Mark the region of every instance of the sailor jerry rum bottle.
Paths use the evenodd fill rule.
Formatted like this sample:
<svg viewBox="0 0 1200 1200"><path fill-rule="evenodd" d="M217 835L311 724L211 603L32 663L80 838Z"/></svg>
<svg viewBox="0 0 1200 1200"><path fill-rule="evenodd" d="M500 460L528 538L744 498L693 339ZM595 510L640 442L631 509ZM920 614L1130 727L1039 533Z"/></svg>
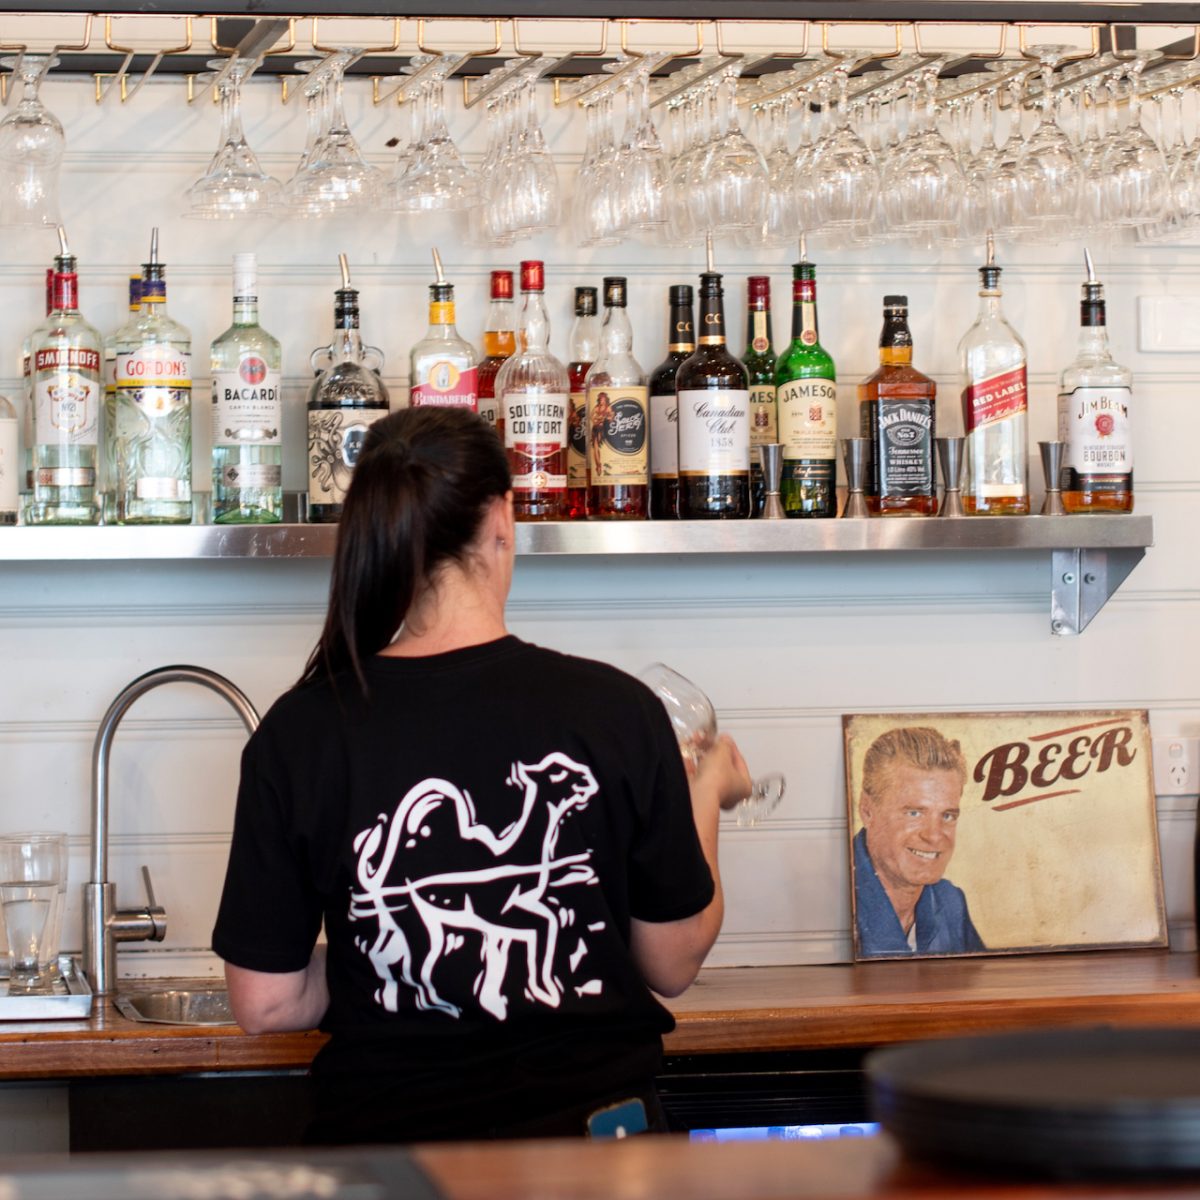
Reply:
<svg viewBox="0 0 1200 1200"><path fill-rule="evenodd" d="M567 504L565 516L569 519L582 519L589 515L587 406L586 377L599 353L600 323L597 314L597 289L589 286L575 287L574 320L570 333L568 373L570 386L569 403L567 463Z"/></svg>
<svg viewBox="0 0 1200 1200"><path fill-rule="evenodd" d="M504 426L504 441L513 480L515 518L526 521L559 520L565 515L567 486L567 431L570 384L566 367L549 352L550 324L544 301L544 264L537 259L521 262L521 285L524 301L520 322L517 351L504 364L495 382Z"/></svg>
<svg viewBox="0 0 1200 1200"><path fill-rule="evenodd" d="M965 473L962 497L964 512L968 515L1016 515L1029 513L1028 477L1026 347L1001 313L1000 268L995 265L993 241L989 234L986 266L981 267L980 314L959 345L963 380L962 398L965 436Z"/></svg>
<svg viewBox="0 0 1200 1200"><path fill-rule="evenodd" d="M777 364L776 376L779 430L783 461L780 499L788 518L831 518L837 516L836 471L837 432L836 411L836 374L833 360L820 344L818 335L815 266L804 259L794 265L792 342Z"/></svg>
<svg viewBox="0 0 1200 1200"><path fill-rule="evenodd" d="M778 431L775 374L777 362L773 349L770 309L770 279L765 276L748 277L747 344L742 360L749 374L750 398L750 441L752 512L755 517L762 515L764 500L763 481L757 446L778 442Z"/></svg>
<svg viewBox="0 0 1200 1200"><path fill-rule="evenodd" d="M426 406L463 407L477 412L478 372L475 348L457 333L453 284L444 281L440 257L433 251L438 280L429 287L429 326L425 337L413 346L410 355L410 406L415 407Z"/></svg>
<svg viewBox="0 0 1200 1200"><path fill-rule="evenodd" d="M936 383L912 366L913 344L907 321L907 296L884 296L879 368L858 387L860 435L872 444L872 465L865 489L867 505L872 513L886 516L933 515L937 510L934 457Z"/></svg>
<svg viewBox="0 0 1200 1200"><path fill-rule="evenodd" d="M679 517L678 490L678 405L676 393L676 380L679 367L695 350L693 291L692 285L672 285L669 290L670 314L668 356L652 373L649 380L650 428L650 470L651 474L650 517L654 519L674 519Z"/></svg>
<svg viewBox="0 0 1200 1200"><path fill-rule="evenodd" d="M646 518L648 509L649 477L648 446L648 391L646 376L632 352L633 333L626 308L626 278L606 277L604 281L605 316L601 331L599 356L586 376L589 490L589 514L592 518L613 519Z"/></svg>
<svg viewBox="0 0 1200 1200"><path fill-rule="evenodd" d="M1127 513L1133 511L1133 452L1130 421L1132 372L1114 362L1108 346L1103 285L1097 281L1090 255L1085 249L1088 279L1082 286L1079 356L1062 374L1058 402L1058 438L1065 443L1061 484L1063 505L1067 512Z"/></svg>
<svg viewBox="0 0 1200 1200"><path fill-rule="evenodd" d="M749 449L749 387L747 369L728 351L724 321L722 275L711 270L701 274L698 347L679 367L676 379L679 450L679 515L685 519L747 518L750 514Z"/></svg>
<svg viewBox="0 0 1200 1200"><path fill-rule="evenodd" d="M477 400L479 415L494 428L498 428L499 413L495 390L495 380L502 365L514 351L516 345L513 294L513 272L504 270L491 271L490 301L483 341L484 357L478 366L477 383L478 389Z"/></svg>

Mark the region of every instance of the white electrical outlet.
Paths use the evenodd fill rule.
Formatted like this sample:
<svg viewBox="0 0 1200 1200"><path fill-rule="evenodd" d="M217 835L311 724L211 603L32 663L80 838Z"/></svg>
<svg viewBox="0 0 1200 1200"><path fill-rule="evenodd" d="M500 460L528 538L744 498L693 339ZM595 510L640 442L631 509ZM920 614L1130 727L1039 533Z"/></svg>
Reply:
<svg viewBox="0 0 1200 1200"><path fill-rule="evenodd" d="M1157 795L1185 795L1200 794L1200 737L1153 737L1152 745L1155 791Z"/></svg>

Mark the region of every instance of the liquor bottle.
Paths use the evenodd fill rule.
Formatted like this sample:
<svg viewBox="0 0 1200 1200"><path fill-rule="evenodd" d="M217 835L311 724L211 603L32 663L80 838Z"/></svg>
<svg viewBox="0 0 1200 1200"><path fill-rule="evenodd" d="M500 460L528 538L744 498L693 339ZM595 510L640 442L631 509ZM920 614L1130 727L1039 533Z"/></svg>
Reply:
<svg viewBox="0 0 1200 1200"><path fill-rule="evenodd" d="M649 380L651 432L650 447L651 492L650 501L650 517L654 519L677 519L679 514L678 433L678 403L676 393L676 380L679 366L695 352L693 289L691 285L672 285L669 290L670 314L668 356L652 373Z"/></svg>
<svg viewBox="0 0 1200 1200"><path fill-rule="evenodd" d="M589 286L575 287L574 313L575 318L570 332L568 374L570 391L569 395L566 518L581 519L589 516L587 407L586 377L599 352L600 324L597 314L597 289Z"/></svg>
<svg viewBox="0 0 1200 1200"><path fill-rule="evenodd" d="M632 352L633 333L626 308L627 284L626 277L605 277L604 282L605 315L601 331L599 355L587 375L585 385L587 395L586 422L588 441L589 516L603 519L646 519L649 489L648 434L648 390L646 376Z"/></svg>
<svg viewBox="0 0 1200 1200"><path fill-rule="evenodd" d="M1130 420L1132 372L1114 361L1108 345L1103 285L1097 281L1090 254L1084 249L1088 280L1082 285L1080 344L1076 360L1062 372L1058 402L1058 438L1065 443L1061 483L1063 508L1069 513L1090 512L1127 513L1133 510L1133 451Z"/></svg>
<svg viewBox="0 0 1200 1200"><path fill-rule="evenodd" d="M936 382L912 367L913 343L908 324L908 297L890 294L883 299L883 328L880 340L880 367L858 387L860 434L872 447L872 463L864 491L869 511L879 515L916 516L936 514L937 506L934 466Z"/></svg>
<svg viewBox="0 0 1200 1200"><path fill-rule="evenodd" d="M178 524L191 522L191 332L167 315L164 265L158 261L158 228L153 229L150 258L143 266L139 316L126 327L116 346L116 407L117 521L123 524Z"/></svg>
<svg viewBox="0 0 1200 1200"><path fill-rule="evenodd" d="M480 416L499 432L499 412L495 389L495 380L502 365L514 351L516 346L513 292L513 272L504 270L491 271L490 302L483 340L485 358L479 363L477 375L477 403Z"/></svg>
<svg viewBox="0 0 1200 1200"><path fill-rule="evenodd" d="M1026 347L1001 312L1000 269L995 263L993 238L987 235L987 263L981 268L980 315L959 343L963 381L965 479L962 491L963 508L966 515L1016 515L1029 513L1028 477Z"/></svg>
<svg viewBox="0 0 1200 1200"><path fill-rule="evenodd" d="M520 521L559 520L565 515L567 431L570 384L566 367L549 351L550 324L544 300L544 263L530 259L520 264L520 282L523 298L517 351L502 366L496 382L504 425L504 442L513 479L515 517Z"/></svg>
<svg viewBox="0 0 1200 1200"><path fill-rule="evenodd" d="M140 310L141 274L129 276L128 287L128 319L117 331L104 338L103 356L104 370L104 404L101 416L101 430L98 469L98 485L101 493L102 519L106 522L113 522L116 518L116 375L117 343L137 320Z"/></svg>
<svg viewBox="0 0 1200 1200"><path fill-rule="evenodd" d="M476 350L457 333L453 284L445 280L438 250L433 249L437 280L429 288L429 327L425 336L412 347L410 358L410 403L412 407L427 406L462 407L477 412L478 375Z"/></svg>
<svg viewBox="0 0 1200 1200"><path fill-rule="evenodd" d="M679 471L679 512L683 519L748 518L750 514L749 459L749 388L746 368L727 350L724 320L722 276L712 270L711 236L708 240L708 269L700 277L700 331L697 348L680 366L676 377L678 409Z"/></svg>
<svg viewBox="0 0 1200 1200"><path fill-rule="evenodd" d="M64 231L59 226L60 254L56 256L49 318L31 335L30 352L35 430L33 458L34 487L26 518L32 524L97 524L100 516L96 487L96 467L100 409L103 397L102 370L102 340L98 331L84 320L79 310L76 259L69 251Z"/></svg>
<svg viewBox="0 0 1200 1200"><path fill-rule="evenodd" d="M233 324L211 344L212 405L212 477L214 522L222 524L278 523L282 516L281 446L282 402L281 378L282 354L280 342L259 326L256 259L253 253L238 253L233 260Z"/></svg>
<svg viewBox="0 0 1200 1200"><path fill-rule="evenodd" d="M20 501L20 488L21 466L19 452L19 423L16 410L7 397L0 395L0 526L9 526L17 524Z"/></svg>
<svg viewBox="0 0 1200 1200"><path fill-rule="evenodd" d="M34 400L33 395L30 347L35 329L23 339L21 354L22 402L21 426L23 478L23 510L31 503L34 483L33 466L33 451L35 440ZM54 267L45 270L45 317L49 317L52 308Z"/></svg>
<svg viewBox="0 0 1200 1200"><path fill-rule="evenodd" d="M333 523L339 519L351 476L369 426L389 413L389 393L378 373L383 364L377 351L368 352L379 357L377 370L368 365L359 329L358 291L352 287L346 255L339 255L343 286L335 292L333 341L330 346L314 352L313 358L328 355L329 365L317 375L311 386L307 403L308 477L309 521L316 523Z"/></svg>
<svg viewBox="0 0 1200 1200"><path fill-rule="evenodd" d="M776 376L780 441L783 445L782 458L781 502L788 518L831 518L837 515L836 474L837 425L836 416L837 395L835 363L819 341L815 268L807 259L802 239L800 261L793 267L793 308L792 341L777 364Z"/></svg>
<svg viewBox="0 0 1200 1200"><path fill-rule="evenodd" d="M774 443L778 440L777 405L775 375L777 360L772 347L772 333L770 309L770 281L768 276L752 276L748 278L747 345L742 360L749 374L750 396L750 445L752 516L761 517L765 500L762 471L756 446Z"/></svg>

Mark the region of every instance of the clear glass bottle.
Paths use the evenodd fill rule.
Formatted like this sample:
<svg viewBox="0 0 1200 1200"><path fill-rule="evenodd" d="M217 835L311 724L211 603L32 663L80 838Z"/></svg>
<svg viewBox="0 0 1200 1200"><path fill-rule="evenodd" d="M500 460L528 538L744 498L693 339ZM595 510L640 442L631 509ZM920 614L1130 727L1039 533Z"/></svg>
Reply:
<svg viewBox="0 0 1200 1200"><path fill-rule="evenodd" d="M79 310L76 263L60 227L61 253L56 257L49 318L31 335L30 353L35 432L33 460L34 488L26 516L30 524L97 524L100 516L96 484L96 471L100 413L103 400L102 359L103 348L101 334L83 318Z"/></svg>
<svg viewBox="0 0 1200 1200"><path fill-rule="evenodd" d="M128 319L118 330L104 338L104 406L101 419L101 445L98 467L98 475L102 507L102 519L106 522L116 521L116 373L117 343L120 338L128 336L140 313L141 275L130 275L128 283Z"/></svg>
<svg viewBox="0 0 1200 1200"><path fill-rule="evenodd" d="M16 410L7 397L0 394L0 526L17 525L20 503L21 463L19 453L19 423Z"/></svg>
<svg viewBox="0 0 1200 1200"><path fill-rule="evenodd" d="M32 497L34 483L33 464L33 450L35 442L35 423L30 350L33 336L42 326L38 327L23 339L21 353L22 405L21 417L22 509L26 513ZM45 292L44 311L47 319L51 311L54 269L52 265L45 271Z"/></svg>
<svg viewBox="0 0 1200 1200"><path fill-rule="evenodd" d="M645 519L648 512L649 482L648 427L648 390L646 374L632 353L633 332L627 311L627 281L625 277L604 277L605 315L601 330L599 355L584 380L587 395L586 424L588 442L589 516L600 519Z"/></svg>
<svg viewBox="0 0 1200 1200"><path fill-rule="evenodd" d="M1108 344L1103 286L1096 278L1090 254L1084 250L1088 278L1082 286L1079 354L1062 373L1058 398L1058 438L1065 443L1061 478L1062 504L1068 513L1128 513L1133 511L1133 452L1131 423L1132 371L1114 361Z"/></svg>
<svg viewBox="0 0 1200 1200"><path fill-rule="evenodd" d="M520 264L520 283L524 301L520 321L517 352L506 361L498 374L496 386L504 422L504 442L513 478L515 516L519 521L561 520L565 513L567 477L566 471L568 411L570 386L567 369L549 350L550 323L544 299L544 263L538 260L526 260Z"/></svg>
<svg viewBox="0 0 1200 1200"><path fill-rule="evenodd" d="M516 346L513 272L505 270L493 270L490 279L490 301L483 338L484 357L478 367L477 401L479 414L489 424L500 432L499 409L495 386L496 378L504 362L514 353Z"/></svg>
<svg viewBox="0 0 1200 1200"><path fill-rule="evenodd" d="M276 523L282 519L282 378L282 352L280 342L259 326L256 258L253 253L239 253L233 259L233 323L211 344L213 521L222 524Z"/></svg>
<svg viewBox="0 0 1200 1200"><path fill-rule="evenodd" d="M597 312L597 288L589 286L575 287L574 319L570 333L568 373L570 389L569 399L567 467L567 519L583 519L589 515L587 405L586 377L599 352L600 322Z"/></svg>
<svg viewBox="0 0 1200 1200"><path fill-rule="evenodd" d="M443 281L440 260L435 252L438 280L429 287L429 326L425 336L413 346L410 355L410 406L463 407L478 411L478 357L474 347L457 333L453 284Z"/></svg>
<svg viewBox="0 0 1200 1200"><path fill-rule="evenodd" d="M995 265L993 239L988 236L986 264L981 268L980 310L977 318L960 343L959 350L962 367L965 471L961 498L966 515L1017 515L1029 513L1027 428L1028 412L1025 345L1002 314L1000 282L1001 268Z"/></svg>
<svg viewBox="0 0 1200 1200"><path fill-rule="evenodd" d="M649 383L651 433L650 442L650 464L651 478L650 515L651 519L677 519L679 514L678 431L678 407L676 383L679 366L695 352L693 287L689 285L672 285L669 289L669 337L667 358L650 374Z"/></svg>
<svg viewBox="0 0 1200 1200"><path fill-rule="evenodd" d="M143 267L140 314L116 343L116 395L117 521L122 524L189 524L192 517L191 476L191 333L167 314L164 265L158 261L158 229L153 230L150 259Z"/></svg>
<svg viewBox="0 0 1200 1200"><path fill-rule="evenodd" d="M335 293L334 318L334 339L330 346L314 352L313 358L329 356L329 364L312 382L307 403L309 521L316 523L332 523L338 521L347 489L369 426L390 413L389 393L379 374L384 362L378 352L363 345L359 329L358 291L352 287L345 255L339 256L344 286ZM373 367L368 361L369 356L375 359Z"/></svg>
<svg viewBox="0 0 1200 1200"><path fill-rule="evenodd" d="M778 442L778 420L775 375L777 360L773 347L770 307L770 279L766 276L750 276L747 281L748 296L746 350L741 359L749 374L750 400L750 441L752 516L761 516L765 500L762 471L757 446Z"/></svg>

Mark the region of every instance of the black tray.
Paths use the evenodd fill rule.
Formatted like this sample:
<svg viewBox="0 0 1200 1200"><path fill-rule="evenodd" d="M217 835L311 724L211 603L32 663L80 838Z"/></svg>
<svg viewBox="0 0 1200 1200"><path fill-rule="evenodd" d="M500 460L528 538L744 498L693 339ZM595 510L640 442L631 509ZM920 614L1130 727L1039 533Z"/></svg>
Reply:
<svg viewBox="0 0 1200 1200"><path fill-rule="evenodd" d="M1070 1176L1119 1173L1166 1174L1200 1172L1200 1029L1096 1029L1042 1031L918 1043L871 1053L865 1063L875 1118L911 1153L922 1158L1017 1171Z"/></svg>

